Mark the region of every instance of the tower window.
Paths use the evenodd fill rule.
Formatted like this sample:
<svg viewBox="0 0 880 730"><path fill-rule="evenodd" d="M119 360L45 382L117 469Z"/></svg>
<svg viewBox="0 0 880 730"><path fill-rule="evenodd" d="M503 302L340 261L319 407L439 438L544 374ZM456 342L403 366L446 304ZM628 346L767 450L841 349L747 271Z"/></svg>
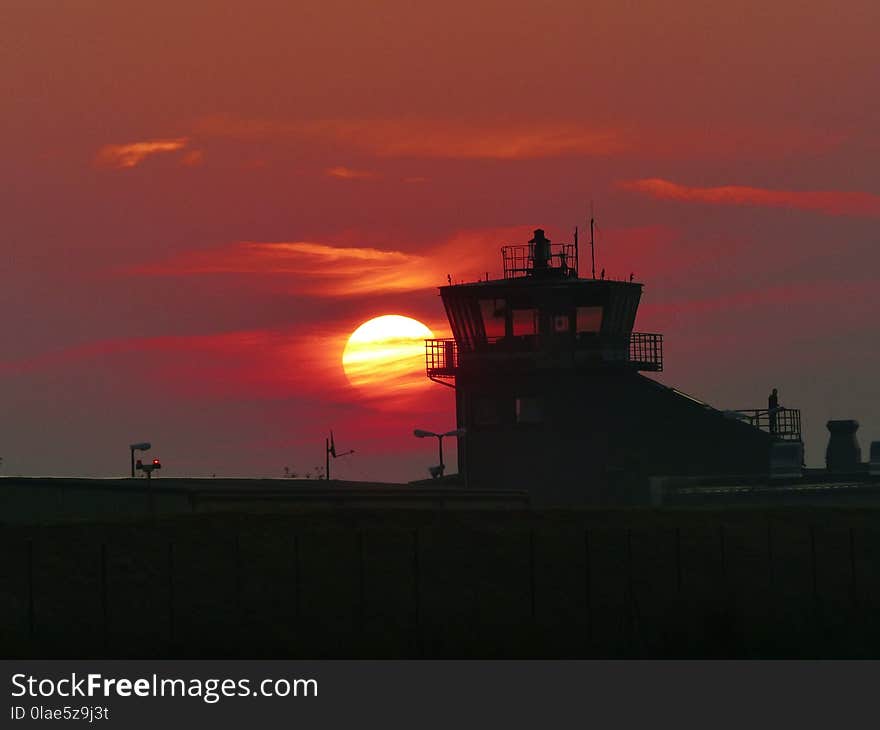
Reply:
<svg viewBox="0 0 880 730"><path fill-rule="evenodd" d="M486 337L490 339L504 337L506 334L506 302L502 299L488 299L479 301L480 308Z"/></svg>
<svg viewBox="0 0 880 730"><path fill-rule="evenodd" d="M544 408L543 399L536 397L516 397L516 423L542 423L544 420Z"/></svg>
<svg viewBox="0 0 880 730"><path fill-rule="evenodd" d="M576 330L578 334L583 333L598 333L601 329L603 310L602 306L583 306L577 308L576 319Z"/></svg>
<svg viewBox="0 0 880 730"><path fill-rule="evenodd" d="M521 336L536 335L538 332L538 313L536 309L514 309L512 312L512 334L515 336Z"/></svg>

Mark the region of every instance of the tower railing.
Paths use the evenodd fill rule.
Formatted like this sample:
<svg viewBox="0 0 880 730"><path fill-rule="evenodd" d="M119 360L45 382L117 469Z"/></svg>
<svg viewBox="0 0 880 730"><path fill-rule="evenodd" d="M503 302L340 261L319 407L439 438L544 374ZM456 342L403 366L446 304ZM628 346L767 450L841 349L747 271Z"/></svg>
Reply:
<svg viewBox="0 0 880 730"><path fill-rule="evenodd" d="M778 440L783 441L801 441L801 414L799 409L793 409L782 407L771 409L741 409L726 412L737 418L759 429L768 433Z"/></svg>
<svg viewBox="0 0 880 730"><path fill-rule="evenodd" d="M659 372L663 370L663 334L633 332L628 334L617 337L589 335L578 341L575 351L579 353L598 353L601 361L606 363L628 365L640 371Z"/></svg>
<svg viewBox="0 0 880 730"><path fill-rule="evenodd" d="M546 349L558 354L559 342L564 341L556 334L543 337L537 335L486 339L483 343L462 348L453 338L426 339L426 373L428 378L450 385L460 368L462 349L466 350L467 357L474 356L473 362L477 362L482 354L494 356L491 367L496 367L503 361L496 358L516 355L530 357ZM619 337L596 336L588 340L572 338L570 348L573 357L578 363L629 367L637 370L658 372L663 370L663 338L662 334L633 332ZM577 356L588 354L586 360ZM521 358L514 357L518 362L522 362Z"/></svg>
<svg viewBox="0 0 880 730"><path fill-rule="evenodd" d="M428 378L447 385L452 385L459 365L459 353L458 346L455 340L450 338L425 340L426 352L426 373Z"/></svg>
<svg viewBox="0 0 880 730"><path fill-rule="evenodd" d="M530 276L536 271L534 267L534 244L505 246L501 248L504 270L504 278L509 279ZM546 269L558 272L563 276L577 277L577 247L573 244L551 244L549 258Z"/></svg>
<svg viewBox="0 0 880 730"><path fill-rule="evenodd" d="M642 333L634 332L629 335L629 361L636 364L640 370L660 372L663 368L663 335L656 333Z"/></svg>

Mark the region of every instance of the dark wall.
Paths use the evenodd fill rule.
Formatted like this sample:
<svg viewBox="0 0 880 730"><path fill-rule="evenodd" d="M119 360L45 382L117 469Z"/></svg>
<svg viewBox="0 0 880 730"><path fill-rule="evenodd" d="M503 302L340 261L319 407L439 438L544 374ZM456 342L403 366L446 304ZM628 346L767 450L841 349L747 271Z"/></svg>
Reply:
<svg viewBox="0 0 880 730"><path fill-rule="evenodd" d="M880 657L880 521L877 510L795 510L669 511L630 509L463 513L306 511L299 515L191 516L148 526L137 523L10 529L0 532L0 649L5 657L118 657L434 658L574 657Z"/></svg>
<svg viewBox="0 0 880 730"><path fill-rule="evenodd" d="M744 423L725 418L721 413L641 375L629 372L581 374L557 373L458 379L458 424L467 429L460 468L467 471L470 486L485 488L521 488L530 490L533 505L644 503L648 502L648 477L655 475L743 474L768 472L770 436ZM519 396L540 398L543 404L544 423L516 423L515 399ZM497 403L498 423L485 423L485 400Z"/></svg>

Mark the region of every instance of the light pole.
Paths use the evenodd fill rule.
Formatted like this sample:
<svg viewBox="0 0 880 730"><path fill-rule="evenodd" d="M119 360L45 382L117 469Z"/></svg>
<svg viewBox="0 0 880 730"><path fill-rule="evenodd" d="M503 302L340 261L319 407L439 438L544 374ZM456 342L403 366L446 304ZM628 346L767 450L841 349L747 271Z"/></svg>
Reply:
<svg viewBox="0 0 880 730"><path fill-rule="evenodd" d="M454 436L459 437L465 435L465 428L460 428L455 430L449 431L441 434L419 429L413 431L414 436L419 438L434 437L438 438L439 456L439 467L436 472L433 468L429 470L433 477L442 476L445 469L443 458L443 437Z"/></svg>
<svg viewBox="0 0 880 730"><path fill-rule="evenodd" d="M135 478L135 450L144 451L151 449L151 443L147 442L133 443L129 446L130 450L131 464L131 478Z"/></svg>

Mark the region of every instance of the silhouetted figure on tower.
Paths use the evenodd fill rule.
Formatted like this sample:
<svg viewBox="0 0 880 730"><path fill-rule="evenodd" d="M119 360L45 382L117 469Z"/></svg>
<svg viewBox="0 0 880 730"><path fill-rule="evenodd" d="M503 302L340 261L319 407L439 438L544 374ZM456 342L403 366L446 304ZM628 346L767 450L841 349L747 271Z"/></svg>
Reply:
<svg viewBox="0 0 880 730"><path fill-rule="evenodd" d="M779 409L779 405L778 392L776 388L773 388L771 393L768 398L768 405L769 427L771 435L777 433L777 413Z"/></svg>

